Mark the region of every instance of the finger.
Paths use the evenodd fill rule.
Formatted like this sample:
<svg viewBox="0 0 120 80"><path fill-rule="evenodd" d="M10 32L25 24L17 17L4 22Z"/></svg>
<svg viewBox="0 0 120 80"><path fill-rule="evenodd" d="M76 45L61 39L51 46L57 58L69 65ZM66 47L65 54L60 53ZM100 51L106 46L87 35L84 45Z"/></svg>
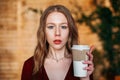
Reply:
<svg viewBox="0 0 120 80"><path fill-rule="evenodd" d="M93 54L90 54L88 51L87 56L88 54L88 60L93 61Z"/></svg>
<svg viewBox="0 0 120 80"><path fill-rule="evenodd" d="M90 48L89 53L92 53L94 51L95 47L93 44Z"/></svg>
<svg viewBox="0 0 120 80"><path fill-rule="evenodd" d="M84 61L83 64L94 65L92 61Z"/></svg>
<svg viewBox="0 0 120 80"><path fill-rule="evenodd" d="M85 70L89 71L93 71L94 69L94 67L92 66L88 66L90 67L86 67Z"/></svg>
<svg viewBox="0 0 120 80"><path fill-rule="evenodd" d="M95 48L93 45L90 47L89 53L88 51L87 55L89 56L89 60L93 61L91 60L93 60L93 56L92 53Z"/></svg>

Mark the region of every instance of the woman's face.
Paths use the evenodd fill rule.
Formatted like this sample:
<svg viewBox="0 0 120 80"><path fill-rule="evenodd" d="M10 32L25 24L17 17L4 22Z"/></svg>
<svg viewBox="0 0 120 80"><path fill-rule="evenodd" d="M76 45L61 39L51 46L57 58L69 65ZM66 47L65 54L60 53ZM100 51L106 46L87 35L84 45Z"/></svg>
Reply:
<svg viewBox="0 0 120 80"><path fill-rule="evenodd" d="M49 14L46 21L46 26L45 30L46 38L49 44L49 46L53 48L58 50L61 49L66 46L66 44L68 40L69 34L69 30L68 23L66 18L62 13L58 12L53 12Z"/></svg>

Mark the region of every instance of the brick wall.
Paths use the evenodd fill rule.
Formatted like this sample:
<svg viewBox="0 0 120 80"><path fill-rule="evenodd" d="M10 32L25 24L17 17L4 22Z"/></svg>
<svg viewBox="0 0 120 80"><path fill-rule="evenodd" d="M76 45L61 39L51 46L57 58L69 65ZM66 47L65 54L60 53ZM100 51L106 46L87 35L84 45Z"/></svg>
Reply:
<svg viewBox="0 0 120 80"><path fill-rule="evenodd" d="M18 61L16 56L17 56L18 53L16 53L18 48L17 44L17 40L16 39L18 38L17 33L17 5L15 0L9 1L11 0L0 0L0 80L16 80L18 77L19 66L18 68L19 64L20 65Z"/></svg>
<svg viewBox="0 0 120 80"><path fill-rule="evenodd" d="M21 69L24 61L29 57L32 56L35 47L36 35L35 37L37 26L38 26L37 24L39 16L32 12L28 12L24 14L23 10L21 10L25 8L22 5L22 1L12 0L5 0L1 1L0 2L0 80L20 80Z"/></svg>
<svg viewBox="0 0 120 80"><path fill-rule="evenodd" d="M28 9L30 8L34 8L39 10L41 9L45 9L46 7L47 6L51 4L55 4L57 3L62 4L68 7L71 7L72 9L70 2L69 4L67 0L54 0L56 1L50 0L29 0L0 0L0 80L20 80L21 72L23 64L24 61L28 58L33 55L34 50L36 43L36 33L39 23L39 17L40 17L39 13L36 13ZM81 44L87 44L92 45L90 44L98 45L99 47L100 43L99 42L96 34L92 34L88 27L84 27L87 25L83 24L79 28L80 38ZM91 0L87 0L89 1ZM86 36L88 37L85 37Z"/></svg>

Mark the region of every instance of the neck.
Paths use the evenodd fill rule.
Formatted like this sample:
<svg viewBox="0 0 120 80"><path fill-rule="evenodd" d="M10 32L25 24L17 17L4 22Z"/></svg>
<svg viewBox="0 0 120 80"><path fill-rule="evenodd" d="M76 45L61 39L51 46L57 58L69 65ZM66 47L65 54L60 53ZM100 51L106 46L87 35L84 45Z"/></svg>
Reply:
<svg viewBox="0 0 120 80"><path fill-rule="evenodd" d="M49 57L56 61L57 62L65 58L65 56L66 52L67 52L65 47L59 50L53 49L55 48L50 47L49 49L49 53L48 57Z"/></svg>

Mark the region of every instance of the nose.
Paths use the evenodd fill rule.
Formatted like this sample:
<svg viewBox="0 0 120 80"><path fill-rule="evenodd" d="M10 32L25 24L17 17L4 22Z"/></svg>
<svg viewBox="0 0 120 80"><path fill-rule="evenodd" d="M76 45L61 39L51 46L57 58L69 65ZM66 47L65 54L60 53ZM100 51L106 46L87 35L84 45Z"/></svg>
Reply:
<svg viewBox="0 0 120 80"><path fill-rule="evenodd" d="M60 28L58 27L56 27L55 32L55 36L60 36L61 35Z"/></svg>

